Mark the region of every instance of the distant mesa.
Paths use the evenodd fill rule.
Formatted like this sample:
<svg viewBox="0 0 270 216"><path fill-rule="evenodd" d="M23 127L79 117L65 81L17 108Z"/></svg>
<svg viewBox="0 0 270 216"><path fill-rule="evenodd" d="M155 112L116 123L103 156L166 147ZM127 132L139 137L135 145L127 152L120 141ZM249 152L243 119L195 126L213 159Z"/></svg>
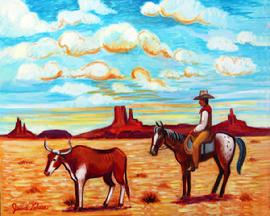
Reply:
<svg viewBox="0 0 270 216"><path fill-rule="evenodd" d="M41 138L56 139L60 139L64 138L68 139L72 138L72 136L68 131L64 130L59 130L55 129L57 130L46 130L42 132L38 135L37 134L37 138Z"/></svg>
<svg viewBox="0 0 270 216"><path fill-rule="evenodd" d="M90 131L74 136L74 138L96 139L103 138L149 138L153 136L153 130L156 125L145 125L139 120L134 118L133 110L130 107L127 115L126 106L114 106L114 117L112 123L108 126ZM213 126L212 129L213 132L222 132L230 134L236 136L270 136L270 128L261 128L251 127L247 125L245 121L238 120L234 113L233 109L230 109L228 119L224 121ZM42 132L37 136L33 133L27 129L24 123L22 127L21 119L17 118L15 129L13 130L6 136L10 138L37 138L60 139L68 139L72 137L72 136L68 131L64 130L47 130ZM196 126L189 124L179 124L175 125L165 125L165 127L174 130L183 134L187 134ZM153 119L153 122L159 120L157 119Z"/></svg>
<svg viewBox="0 0 270 216"><path fill-rule="evenodd" d="M112 124L108 126L103 128L97 129L84 133L74 136L77 138L85 138L89 139L104 138L148 138L152 137L155 125L144 125L140 120L134 119L133 115L133 111L130 107L128 116L127 118L126 106L114 106L114 118ZM216 125L212 128L214 132L223 132L228 133L235 136L263 136L270 135L270 128L257 128L248 126L245 121L238 120L232 109L231 108L228 117L228 119ZM195 125L187 124L179 124L175 125L164 125L168 128L184 134L186 134L195 127Z"/></svg>
<svg viewBox="0 0 270 216"><path fill-rule="evenodd" d="M21 118L17 118L17 120L15 126L15 127L11 132L7 134L7 137L12 138L35 138L36 136L35 134L28 130L27 130L25 122L22 126L22 123L20 119Z"/></svg>

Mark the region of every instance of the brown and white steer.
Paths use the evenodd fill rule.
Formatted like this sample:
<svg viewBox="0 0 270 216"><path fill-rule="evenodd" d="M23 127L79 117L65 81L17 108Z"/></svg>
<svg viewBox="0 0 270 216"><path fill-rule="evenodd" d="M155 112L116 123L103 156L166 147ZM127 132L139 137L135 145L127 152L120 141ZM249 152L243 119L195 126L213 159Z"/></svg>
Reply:
<svg viewBox="0 0 270 216"><path fill-rule="evenodd" d="M48 159L46 167L43 173L47 176L50 175L63 164L66 169L69 173L71 177L75 184L75 195L76 197L75 210L79 210L83 208L83 194L84 186L87 180L91 178L103 177L104 181L109 187L109 191L106 199L103 204L104 207L107 207L110 200L112 196L115 186L115 184L112 179L112 174L119 185L120 183L121 191L120 189L119 207L123 206L124 196L126 191L128 198L130 197L126 171L127 167L127 157L123 151L118 148L113 148L106 150L100 150L80 145L72 147L70 140L69 143L70 149L60 150L54 150L49 147L48 146L45 139L44 144L45 149L50 152L48 155Z"/></svg>

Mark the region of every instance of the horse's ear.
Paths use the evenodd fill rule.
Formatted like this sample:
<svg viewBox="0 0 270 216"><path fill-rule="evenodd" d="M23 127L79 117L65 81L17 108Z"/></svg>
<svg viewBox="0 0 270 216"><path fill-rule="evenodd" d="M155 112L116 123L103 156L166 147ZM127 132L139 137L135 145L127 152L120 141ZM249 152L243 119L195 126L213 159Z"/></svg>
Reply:
<svg viewBox="0 0 270 216"><path fill-rule="evenodd" d="M164 126L162 122L163 121L160 121L161 127L164 128Z"/></svg>
<svg viewBox="0 0 270 216"><path fill-rule="evenodd" d="M161 126L157 123L159 122L155 122L158 127L159 127Z"/></svg>

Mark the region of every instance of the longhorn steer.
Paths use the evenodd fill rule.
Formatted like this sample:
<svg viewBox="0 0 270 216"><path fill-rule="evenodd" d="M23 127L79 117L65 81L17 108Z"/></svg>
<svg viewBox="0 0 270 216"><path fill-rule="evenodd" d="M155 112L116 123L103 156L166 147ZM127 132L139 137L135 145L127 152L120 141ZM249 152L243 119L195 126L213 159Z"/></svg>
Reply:
<svg viewBox="0 0 270 216"><path fill-rule="evenodd" d="M129 199L130 194L129 193L129 188L128 184L126 171L127 165L127 158L124 152L118 148L113 148L106 150L100 150L80 145L76 146L72 148L70 140L69 143L70 149L60 150L54 150L49 147L48 146L45 139L44 144L45 149L50 152L48 155L48 159L46 167L43 173L47 176L49 176L63 164L66 169L69 173L71 177L75 184L75 195L76 197L75 210L79 210L83 208L83 194L84 186L87 180L91 178L103 177L104 181L110 188L106 199L103 204L104 207L107 207L110 200L112 196L115 185L112 179L112 174L117 182L121 187L119 201L119 207L123 206L124 197L125 191Z"/></svg>

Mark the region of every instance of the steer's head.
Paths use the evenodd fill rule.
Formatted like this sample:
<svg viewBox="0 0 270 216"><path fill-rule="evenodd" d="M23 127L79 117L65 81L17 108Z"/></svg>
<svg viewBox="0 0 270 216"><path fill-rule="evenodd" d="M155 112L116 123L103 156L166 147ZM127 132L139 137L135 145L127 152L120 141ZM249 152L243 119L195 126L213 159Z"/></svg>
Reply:
<svg viewBox="0 0 270 216"><path fill-rule="evenodd" d="M48 158L46 167L44 171L44 174L47 176L51 175L54 171L58 169L62 163L64 159L65 155L69 154L72 150L72 146L70 141L69 139L69 144L70 148L67 150L54 150L49 147L46 142L46 139L44 142L44 146L46 150L50 152L48 155Z"/></svg>

